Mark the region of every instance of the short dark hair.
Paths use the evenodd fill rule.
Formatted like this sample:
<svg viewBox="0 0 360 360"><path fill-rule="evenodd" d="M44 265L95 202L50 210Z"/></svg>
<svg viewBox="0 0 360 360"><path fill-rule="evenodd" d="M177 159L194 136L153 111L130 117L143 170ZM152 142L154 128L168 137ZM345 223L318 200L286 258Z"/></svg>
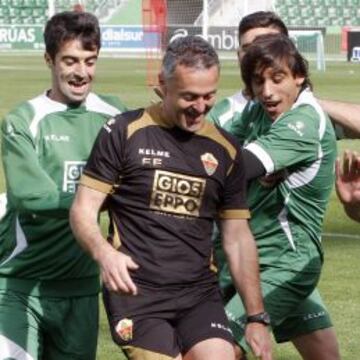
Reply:
<svg viewBox="0 0 360 360"><path fill-rule="evenodd" d="M212 45L200 36L191 36L193 35L179 38L171 42L167 48L162 63L162 72L165 78L170 78L173 74L177 65L181 65L192 68L201 69L208 69L216 65L220 70L220 64L218 56Z"/></svg>
<svg viewBox="0 0 360 360"><path fill-rule="evenodd" d="M279 32L287 36L288 36L288 30L286 26L279 16L272 12L268 11L259 11L250 14L242 18L239 24L238 30L239 38L245 33L250 30L254 28L274 28L279 30Z"/></svg>
<svg viewBox="0 0 360 360"><path fill-rule="evenodd" d="M49 19L46 25L44 33L44 39L46 51L53 61L61 46L69 40L79 39L81 42L84 49L89 50L93 50L97 49L99 52L101 45L101 39L99 23L95 16L87 12L69 11L58 13Z"/></svg>
<svg viewBox="0 0 360 360"><path fill-rule="evenodd" d="M276 34L272 33L258 36L250 46L241 62L241 74L246 87L246 90L252 98L254 95L251 87L253 76L257 73L263 73L268 67L276 68L280 68L285 64L287 65L294 76L305 77L303 87L312 87L309 77L308 63L304 57L299 52L291 39L283 34Z"/></svg>

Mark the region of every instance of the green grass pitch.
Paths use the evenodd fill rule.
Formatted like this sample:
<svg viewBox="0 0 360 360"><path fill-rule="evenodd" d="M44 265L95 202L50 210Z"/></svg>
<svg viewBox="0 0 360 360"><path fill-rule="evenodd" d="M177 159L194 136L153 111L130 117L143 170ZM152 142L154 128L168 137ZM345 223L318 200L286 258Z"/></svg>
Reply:
<svg viewBox="0 0 360 360"><path fill-rule="evenodd" d="M338 336L343 360L353 360L358 358L360 351L360 269L358 259L360 252L360 225L347 219L333 192L326 218L324 231L327 235L323 239L325 251L325 263L321 280L319 287L332 315ZM1 84L0 89L0 114L1 118L14 106L18 103L42 92L49 87L50 73L46 67L41 54L31 55L11 55L4 53L0 53ZM146 72L145 62L141 60L127 60L116 58L104 57L99 59L97 77L94 88L98 93L110 93L118 96L130 107L137 107L146 105L152 100L156 100L156 96L145 86ZM327 69L325 73L318 72L311 65L311 77L314 84L315 93L320 97L359 102L360 86L360 64L350 64L343 62L327 63ZM124 360L125 358L111 341L103 309L101 315L98 355L97 360ZM218 95L219 99L237 91L241 85L236 61L227 61L222 64L221 80ZM275 360L294 360L300 358L290 344L275 346ZM339 141L339 152L346 148L360 149L360 141ZM1 189L5 188L1 169L0 183Z"/></svg>

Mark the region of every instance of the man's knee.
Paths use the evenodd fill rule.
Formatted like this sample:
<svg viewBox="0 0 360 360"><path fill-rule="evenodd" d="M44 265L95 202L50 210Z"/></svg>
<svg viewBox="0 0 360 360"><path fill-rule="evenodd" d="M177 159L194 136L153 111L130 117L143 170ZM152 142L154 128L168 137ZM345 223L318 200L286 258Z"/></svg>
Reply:
<svg viewBox="0 0 360 360"><path fill-rule="evenodd" d="M330 328L328 328L314 331L308 334L302 335L295 338L292 341L304 360L341 360L336 334L333 327Z"/></svg>
<svg viewBox="0 0 360 360"><path fill-rule="evenodd" d="M246 353L237 345L234 346L235 354L235 359L238 360L247 360Z"/></svg>

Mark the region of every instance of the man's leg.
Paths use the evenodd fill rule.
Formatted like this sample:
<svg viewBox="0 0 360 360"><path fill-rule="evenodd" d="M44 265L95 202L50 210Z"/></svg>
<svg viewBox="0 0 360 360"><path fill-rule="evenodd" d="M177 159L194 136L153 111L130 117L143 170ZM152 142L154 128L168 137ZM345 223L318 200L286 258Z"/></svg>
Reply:
<svg viewBox="0 0 360 360"><path fill-rule="evenodd" d="M44 318L45 322L44 329L45 333L44 338L44 343L43 358L47 360L66 360L70 359L83 360L96 360L96 355L98 332L98 312L99 304L98 293L94 295L70 298L48 298L41 301L44 311Z"/></svg>
<svg viewBox="0 0 360 360"><path fill-rule="evenodd" d="M328 328L315 331L309 334L301 335L293 339L292 338L292 342L301 355L304 360L339 360L341 359L337 340L335 331L333 327Z"/></svg>
<svg viewBox="0 0 360 360"><path fill-rule="evenodd" d="M234 349L232 344L222 339L218 338L212 338L200 342L196 344L188 351L184 357L184 360L204 360L202 359L211 360L234 360L235 358Z"/></svg>
<svg viewBox="0 0 360 360"><path fill-rule="evenodd" d="M35 360L41 357L42 351L42 338L40 332L40 328L39 319L41 319L41 309L36 298L8 290L4 291L0 291L0 359L14 359Z"/></svg>
<svg viewBox="0 0 360 360"><path fill-rule="evenodd" d="M108 318L111 334L115 343L120 346L128 359L135 360L181 360L180 350L177 335L172 324L179 307L177 303L178 296L177 292L169 291L165 289L151 289L147 287L140 287L138 296L130 296L117 294L104 288L103 293L103 299Z"/></svg>
<svg viewBox="0 0 360 360"><path fill-rule="evenodd" d="M280 324L272 329L277 342L291 341L302 356L304 360L340 360L339 349L335 331L333 327L330 315L317 289L315 289L305 300L301 302L297 308Z"/></svg>
<svg viewBox="0 0 360 360"><path fill-rule="evenodd" d="M203 291L202 297L195 297L190 293L179 302L187 301L191 303L191 297L195 300L193 307L188 307L178 319L176 329L179 340L181 351L185 360L219 360L217 359L231 360L235 360L234 347L234 341L224 309L219 290L216 285ZM194 293L198 290L194 289Z"/></svg>
<svg viewBox="0 0 360 360"><path fill-rule="evenodd" d="M290 269L273 268L269 268L261 273L261 284L264 301L265 310L270 314L271 321L271 325L276 335L281 329L285 334L288 330L283 331L282 325L287 318L292 315L299 306L307 297L317 282L318 274L314 273L302 274L301 279L298 275L298 272ZM236 349L237 359L246 359L245 355L250 349L244 338L246 322L246 312L239 296L235 295L226 305L226 312L228 316L233 334L238 344L241 346L242 350ZM285 342L291 339L286 339Z"/></svg>

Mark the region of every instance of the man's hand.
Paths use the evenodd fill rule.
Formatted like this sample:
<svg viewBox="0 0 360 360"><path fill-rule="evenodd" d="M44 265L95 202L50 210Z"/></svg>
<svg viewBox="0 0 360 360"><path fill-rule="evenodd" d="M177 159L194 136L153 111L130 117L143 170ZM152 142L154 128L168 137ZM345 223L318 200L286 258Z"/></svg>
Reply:
<svg viewBox="0 0 360 360"><path fill-rule="evenodd" d="M245 330L245 337L247 342L250 346L253 352L256 357L262 360L272 360L272 346L270 334L269 330L267 326L263 324L253 322L255 323L248 323Z"/></svg>
<svg viewBox="0 0 360 360"><path fill-rule="evenodd" d="M356 221L360 222L360 155L355 152L346 151L343 158L342 164L338 158L336 165L336 191L339 198L342 203L343 203L346 214L352 219Z"/></svg>
<svg viewBox="0 0 360 360"><path fill-rule="evenodd" d="M272 188L276 186L285 179L287 175L287 171L286 170L282 170L278 171L269 175L264 176L258 179L262 186L263 186L266 188Z"/></svg>
<svg viewBox="0 0 360 360"><path fill-rule="evenodd" d="M340 159L337 159L336 166L336 189L338 196L342 203L347 204L360 204L360 154L346 150L341 164Z"/></svg>
<svg viewBox="0 0 360 360"><path fill-rule="evenodd" d="M107 247L106 249L102 250L102 254L98 257L98 262L100 266L102 280L107 289L111 291L116 292L134 295L137 295L138 290L135 284L132 280L130 275L129 270L136 270L139 266L133 261L131 257L120 252L116 250L111 247Z"/></svg>

